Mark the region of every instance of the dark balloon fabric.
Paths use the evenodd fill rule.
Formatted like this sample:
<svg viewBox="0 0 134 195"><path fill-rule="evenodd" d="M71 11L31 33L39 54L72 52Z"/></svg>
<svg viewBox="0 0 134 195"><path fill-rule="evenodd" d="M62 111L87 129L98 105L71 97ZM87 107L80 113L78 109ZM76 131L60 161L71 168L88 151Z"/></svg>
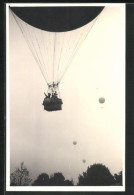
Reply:
<svg viewBox="0 0 134 195"><path fill-rule="evenodd" d="M104 8L103 6L95 7L97 6L93 7L89 6L90 7L84 6L86 7L10 7L11 10L20 18L27 23L35 27L46 31L55 32L63 32L73 30L82 26L90 22L100 14L100 13Z"/></svg>

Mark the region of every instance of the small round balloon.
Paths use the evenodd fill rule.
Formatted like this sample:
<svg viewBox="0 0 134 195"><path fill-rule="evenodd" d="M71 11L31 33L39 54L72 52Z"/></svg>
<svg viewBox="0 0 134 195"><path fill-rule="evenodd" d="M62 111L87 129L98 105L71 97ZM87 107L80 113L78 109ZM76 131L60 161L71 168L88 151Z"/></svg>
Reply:
<svg viewBox="0 0 134 195"><path fill-rule="evenodd" d="M75 141L73 141L73 145L77 145L77 142Z"/></svg>
<svg viewBox="0 0 134 195"><path fill-rule="evenodd" d="M105 98L101 97L99 99L99 103L103 104L105 102Z"/></svg>
<svg viewBox="0 0 134 195"><path fill-rule="evenodd" d="M86 160L82 160L83 163L86 163Z"/></svg>

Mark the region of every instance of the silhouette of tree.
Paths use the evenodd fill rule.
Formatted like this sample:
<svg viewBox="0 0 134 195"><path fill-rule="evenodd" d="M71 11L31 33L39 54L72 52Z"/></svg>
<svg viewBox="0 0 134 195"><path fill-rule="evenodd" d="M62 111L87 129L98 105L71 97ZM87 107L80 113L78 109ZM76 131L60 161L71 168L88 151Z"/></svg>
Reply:
<svg viewBox="0 0 134 195"><path fill-rule="evenodd" d="M83 186L107 186L114 185L114 178L112 174L111 174L109 170L105 165L99 164L94 164L89 167L88 167L86 172L83 172L83 175L79 175L78 180L78 184L76 185Z"/></svg>
<svg viewBox="0 0 134 195"><path fill-rule="evenodd" d="M64 178L63 174L58 172L59 173L54 173L54 174L50 176L50 182L51 186L64 186L65 176Z"/></svg>
<svg viewBox="0 0 134 195"><path fill-rule="evenodd" d="M115 184L116 185L117 185L121 186L122 184L122 172L121 170L118 174L114 174Z"/></svg>
<svg viewBox="0 0 134 195"><path fill-rule="evenodd" d="M64 182L64 186L73 186L74 184L73 180L69 181L71 180L65 180Z"/></svg>
<svg viewBox="0 0 134 195"><path fill-rule="evenodd" d="M49 178L49 175L45 173L41 173L37 178L32 184L32 186L72 186L74 185L72 179L71 181L69 180L65 180L65 178L62 173L58 173L60 172L52 174Z"/></svg>
<svg viewBox="0 0 134 195"><path fill-rule="evenodd" d="M14 172L12 174L11 172L10 179L10 185L13 186L26 186L30 185L30 184L32 180L29 175L29 171L27 169L24 165L24 162L22 162L20 166L21 167L16 168Z"/></svg>
<svg viewBox="0 0 134 195"><path fill-rule="evenodd" d="M42 175L41 173L33 183L32 185L35 186L49 186L50 184L49 175L45 173L42 173Z"/></svg>

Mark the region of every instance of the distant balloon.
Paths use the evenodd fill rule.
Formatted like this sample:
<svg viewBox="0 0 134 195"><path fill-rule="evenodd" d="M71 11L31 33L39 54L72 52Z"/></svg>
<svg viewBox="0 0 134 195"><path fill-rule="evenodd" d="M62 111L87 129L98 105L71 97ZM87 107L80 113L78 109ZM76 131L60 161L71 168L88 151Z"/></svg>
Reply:
<svg viewBox="0 0 134 195"><path fill-rule="evenodd" d="M86 160L83 159L82 162L85 163L86 163Z"/></svg>
<svg viewBox="0 0 134 195"><path fill-rule="evenodd" d="M105 98L101 97L99 99L99 103L103 104L105 102Z"/></svg>
<svg viewBox="0 0 134 195"><path fill-rule="evenodd" d="M73 141L73 145L77 145L77 142L75 141Z"/></svg>

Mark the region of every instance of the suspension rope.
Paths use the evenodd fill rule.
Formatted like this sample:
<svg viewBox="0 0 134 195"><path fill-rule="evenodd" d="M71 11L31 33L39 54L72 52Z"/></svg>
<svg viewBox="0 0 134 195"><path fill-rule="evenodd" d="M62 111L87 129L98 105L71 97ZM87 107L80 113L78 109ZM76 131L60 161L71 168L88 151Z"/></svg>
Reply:
<svg viewBox="0 0 134 195"><path fill-rule="evenodd" d="M38 58L43 60L42 61L41 66L43 62L44 67L43 65L42 68L44 69L46 77L47 78L48 78L47 69L45 68L46 66L44 62L44 61L40 47L36 34L34 30L32 31L34 31L35 39L36 39L37 45L39 49L39 53L41 57L42 58ZM49 79L47 79L47 80L48 80Z"/></svg>
<svg viewBox="0 0 134 195"><path fill-rule="evenodd" d="M28 46L37 64L39 64L38 58L37 57L33 51L31 44L28 39L22 24L21 18L20 20L11 10L11 12L18 26L21 31L24 38L25 39ZM47 82L46 78L45 78L43 73L40 67L39 65L39 67L43 76L46 81ZM27 25L24 21L23 24Z"/></svg>
<svg viewBox="0 0 134 195"><path fill-rule="evenodd" d="M81 44L85 39L87 37L87 33L88 35L90 31L91 33L91 30L98 19L99 16L97 16L92 25L91 28L89 28L87 32L83 38L83 39L79 41L79 44L78 42L73 53L68 63L68 65L62 75L59 80L60 83L62 79L66 72L70 66L72 59L73 61L73 57L74 57L76 52Z"/></svg>
<svg viewBox="0 0 134 195"><path fill-rule="evenodd" d="M38 63L37 63L45 80L48 84L47 77L45 75L44 71L43 70L42 64L37 51L36 46L36 41L34 44L33 39L34 41L33 34L35 38L35 35L33 30L31 34L31 31L26 23L25 24L27 28L27 31L24 31L29 33L28 37L30 37L28 38L32 40L31 41L33 48L35 52L36 58L37 56Z"/></svg>
<svg viewBox="0 0 134 195"><path fill-rule="evenodd" d="M47 72L49 72L49 76L50 80L48 81L51 81L51 68L50 64L51 66L50 61L50 51L49 53L50 49L50 46L49 41L50 31L49 33L45 31L43 31L44 37L43 35L44 39L44 43L46 43L46 56L48 63L48 67L49 71ZM44 38L47 37L46 39ZM44 46L45 46L45 45L44 44Z"/></svg>
<svg viewBox="0 0 134 195"><path fill-rule="evenodd" d="M42 57L43 64L44 66L43 66L46 72L47 78L49 78L48 68L47 67L48 67L47 65L49 64L48 64L46 59L44 59L44 56L45 56L45 51L42 48L43 47L42 30L39 30L39 34L40 34L40 39L38 39L38 43L40 47L40 52ZM50 80L48 79L48 80ZM42 46L42 47L41 47Z"/></svg>
<svg viewBox="0 0 134 195"><path fill-rule="evenodd" d="M56 33L39 30L40 36L41 37L37 38L37 32L35 32L35 28L29 25L20 19L11 11L13 16L21 31L25 39L28 46L31 51L34 58L37 63L44 78L47 83L54 82L58 84L60 83L63 77L70 66L71 63L75 55L81 44L85 39L91 30L98 19L98 15L91 24L89 23L83 27L82 27L78 29L66 32ZM41 44L43 45L41 48ZM50 73L50 77L49 75L48 73Z"/></svg>
<svg viewBox="0 0 134 195"><path fill-rule="evenodd" d="M65 64L66 58L67 60L67 55L69 51L69 46L72 33L72 31L68 32L65 34L69 34L71 35L66 37L69 37L67 41L66 42L66 48L65 46L66 49L62 58L62 63L60 67L60 72L59 70L58 75L60 75Z"/></svg>
<svg viewBox="0 0 134 195"><path fill-rule="evenodd" d="M49 59L50 59L49 63L51 70L50 68L51 72L51 81L53 81L53 70L52 72L53 68L53 62L52 55L53 57L52 53L53 55L53 50L52 52L53 48L52 46L51 39L52 33L49 32Z"/></svg>
<svg viewBox="0 0 134 195"><path fill-rule="evenodd" d="M78 33L79 33L79 31L77 31L78 32L77 34L78 34L78 35L76 36L76 32L74 33L74 31L72 31L73 32L73 34L75 36L75 39L72 38L72 40L74 40L72 44L72 41L69 41L69 43L68 43L68 49L67 50L66 56L67 56L64 61L63 61L64 65L66 67L66 65L68 61L68 56L72 55L71 51L73 51L76 44L79 40L78 38L79 37L79 34ZM58 74L60 79L60 75L62 75L62 68L59 74ZM70 50L70 47L71 47L71 50ZM69 32L69 33L71 33ZM73 36L72 36L73 37ZM71 44L71 45L70 44ZM72 46L72 47L71 46Z"/></svg>
<svg viewBox="0 0 134 195"><path fill-rule="evenodd" d="M53 82L55 78L54 79L55 73L54 75L55 71L55 60L56 46L56 39L57 41L56 37L56 33L54 33L54 48L53 61Z"/></svg>
<svg viewBox="0 0 134 195"><path fill-rule="evenodd" d="M60 66L62 53L63 53L64 43L64 39L65 35L64 37L65 33L64 31L62 41L60 54L59 61L57 69L57 74L58 74Z"/></svg>
<svg viewBox="0 0 134 195"><path fill-rule="evenodd" d="M79 38L79 34L81 34L81 31L77 31L77 36L76 36L76 32L74 33L74 30L73 33L76 38L74 40L73 44L69 45L68 51L69 51L69 49L71 47L71 49L70 52L67 53L69 57L70 56L71 57L73 53L79 42L81 37ZM68 61L70 60L67 57L66 60L64 61L64 66L67 68L66 66L66 63L68 65ZM61 77L60 75L62 75L63 74L61 70L59 75L59 78ZM71 45L73 46L71 47ZM73 51L72 53L71 51ZM72 40L71 43L72 43ZM79 39L78 38L79 38Z"/></svg>
<svg viewBox="0 0 134 195"><path fill-rule="evenodd" d="M47 67L49 66L48 59L47 55L48 57L47 50L47 44L44 40L43 31L41 29L40 33L41 31L42 41L42 42L44 50L44 54L47 65ZM47 68L48 76L49 76L48 80L50 81L49 71L48 68ZM45 46L46 46L46 47L45 48Z"/></svg>

